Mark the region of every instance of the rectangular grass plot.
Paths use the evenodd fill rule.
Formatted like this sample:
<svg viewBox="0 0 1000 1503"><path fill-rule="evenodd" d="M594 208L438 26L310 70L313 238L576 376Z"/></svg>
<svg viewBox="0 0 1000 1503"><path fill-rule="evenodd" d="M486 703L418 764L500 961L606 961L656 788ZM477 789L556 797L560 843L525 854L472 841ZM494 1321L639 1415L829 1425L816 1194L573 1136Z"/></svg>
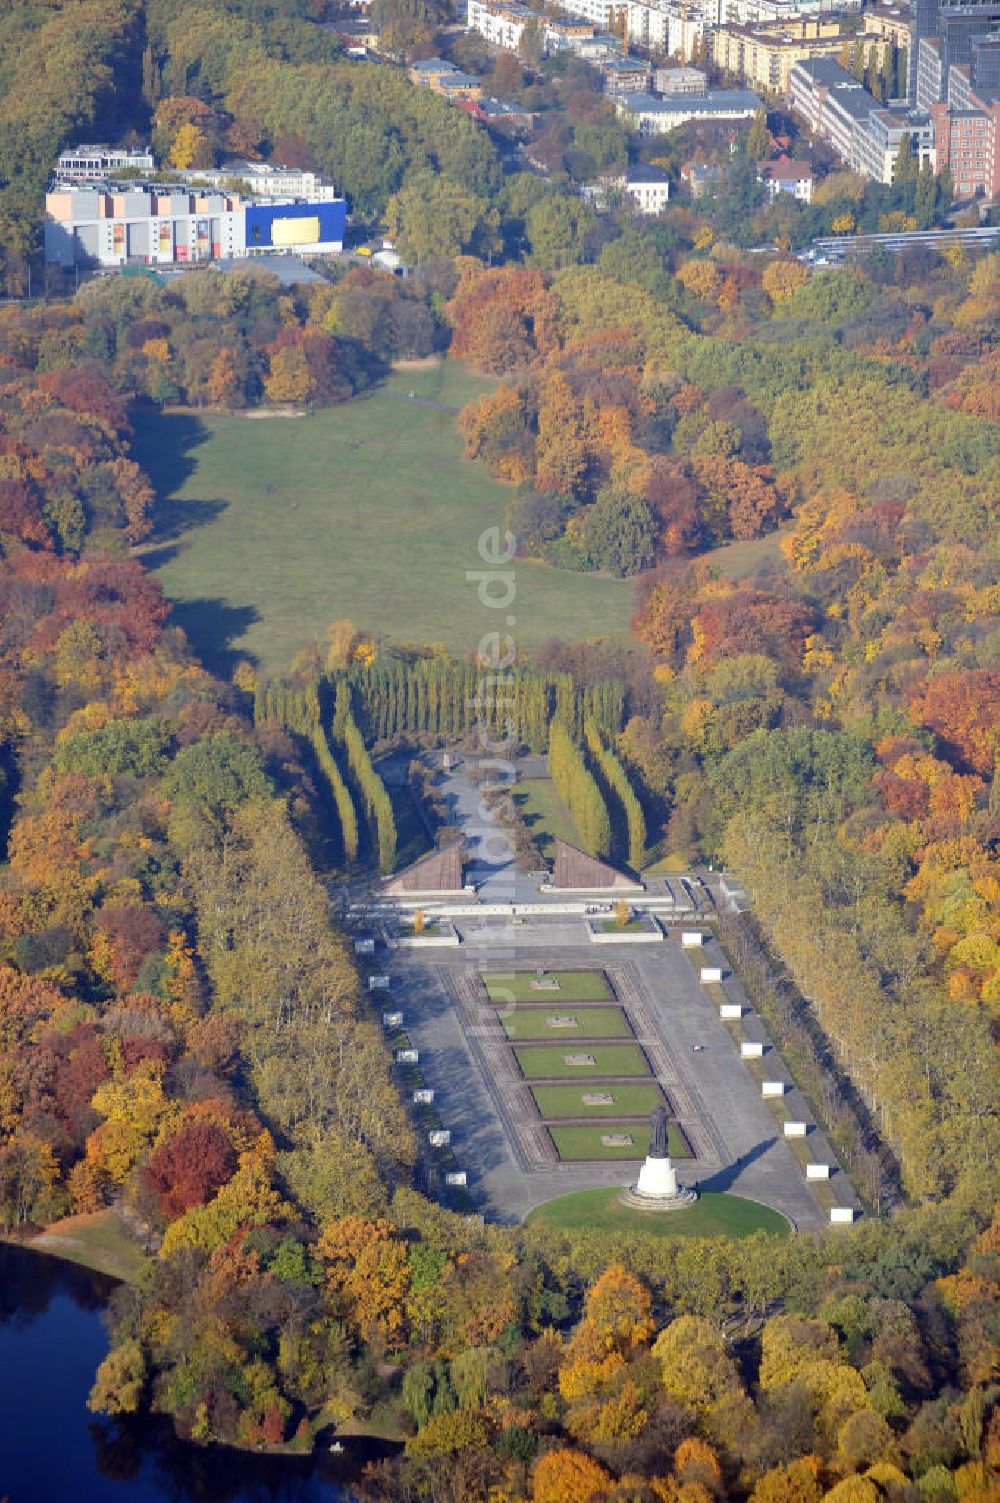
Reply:
<svg viewBox="0 0 1000 1503"><path fill-rule="evenodd" d="M514 1041L545 1040L561 1034L570 1034L579 1039L626 1039L631 1036L628 1023L622 1009L610 1006L581 1006L573 1010L544 1008L515 1005L510 1012L499 1018L509 1039Z"/></svg>
<svg viewBox="0 0 1000 1503"><path fill-rule="evenodd" d="M535 1086L532 1093L540 1115L546 1120L586 1119L592 1117L599 1120L611 1117L647 1117L654 1108L664 1103L664 1097L657 1083L640 1081L609 1084L597 1083L587 1086L582 1083Z"/></svg>
<svg viewBox="0 0 1000 1503"><path fill-rule="evenodd" d="M523 1075L532 1080L560 1080L577 1074L584 1068L601 1079L620 1077L648 1077L650 1073L645 1056L634 1043L597 1045L586 1051L567 1051L565 1046L523 1044L515 1047L514 1052ZM583 1059L594 1061L584 1066Z"/></svg>
<svg viewBox="0 0 1000 1503"><path fill-rule="evenodd" d="M550 1125L548 1131L562 1161L639 1160L645 1158L649 1145L649 1124L612 1122L591 1125ZM690 1149L683 1134L674 1123L668 1126L668 1151L673 1159L690 1158Z"/></svg>
<svg viewBox="0 0 1000 1503"><path fill-rule="evenodd" d="M497 972L486 975L484 981L489 998L496 1003L542 1003L558 999L558 1003L613 1001L613 993L603 970L543 972L540 976L536 971Z"/></svg>

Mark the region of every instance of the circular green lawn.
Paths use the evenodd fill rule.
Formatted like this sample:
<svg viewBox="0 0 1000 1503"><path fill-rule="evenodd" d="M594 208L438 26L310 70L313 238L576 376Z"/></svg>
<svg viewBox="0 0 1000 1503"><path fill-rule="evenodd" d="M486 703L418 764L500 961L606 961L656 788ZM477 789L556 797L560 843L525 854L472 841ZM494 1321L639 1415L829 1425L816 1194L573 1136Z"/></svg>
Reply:
<svg viewBox="0 0 1000 1503"><path fill-rule="evenodd" d="M568 1230L597 1229L611 1232L640 1231L662 1237L705 1237L714 1236L743 1237L759 1231L778 1236L787 1236L791 1228L785 1218L772 1209L738 1196L722 1193L703 1193L692 1207L666 1213L642 1212L620 1204L618 1187L582 1191L557 1198L536 1208L526 1218L527 1224Z"/></svg>

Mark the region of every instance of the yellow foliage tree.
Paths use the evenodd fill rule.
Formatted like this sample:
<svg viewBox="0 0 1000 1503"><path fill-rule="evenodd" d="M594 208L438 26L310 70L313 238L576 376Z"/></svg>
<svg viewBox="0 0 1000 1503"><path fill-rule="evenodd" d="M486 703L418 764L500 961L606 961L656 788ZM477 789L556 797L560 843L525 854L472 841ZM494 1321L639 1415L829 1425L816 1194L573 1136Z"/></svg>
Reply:
<svg viewBox="0 0 1000 1503"><path fill-rule="evenodd" d="M590 1503L595 1493L599 1494L610 1485L612 1479L604 1467L586 1453L572 1449L549 1451L536 1462L532 1478L532 1496L535 1503Z"/></svg>
<svg viewBox="0 0 1000 1503"><path fill-rule="evenodd" d="M772 262L765 267L762 276L762 287L775 305L779 306L789 300L809 279L809 272L801 262L793 259L780 259Z"/></svg>
<svg viewBox="0 0 1000 1503"><path fill-rule="evenodd" d="M169 152L170 164L177 169L184 170L194 166L204 154L207 144L206 138L200 129L190 121L181 124L175 136Z"/></svg>

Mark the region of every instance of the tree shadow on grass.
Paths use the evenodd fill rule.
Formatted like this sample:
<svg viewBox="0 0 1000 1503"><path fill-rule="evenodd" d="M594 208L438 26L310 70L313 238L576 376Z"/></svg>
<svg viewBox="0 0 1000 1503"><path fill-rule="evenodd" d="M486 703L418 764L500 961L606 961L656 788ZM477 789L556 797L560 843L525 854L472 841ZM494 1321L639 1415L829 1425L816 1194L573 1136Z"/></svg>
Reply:
<svg viewBox="0 0 1000 1503"><path fill-rule="evenodd" d="M255 663L255 656L244 648L235 649L230 645L242 636L260 617L255 606L232 606L219 599L202 598L188 601L172 602L171 622L182 629L205 667L219 676L229 677L237 663L242 659Z"/></svg>
<svg viewBox="0 0 1000 1503"><path fill-rule="evenodd" d="M229 504L223 500L181 499L177 494L197 469L196 449L210 438L209 431L200 419L190 414L164 414L150 407L139 407L133 410L133 455L148 476L156 492L151 539L155 542L168 540L211 520Z"/></svg>
<svg viewBox="0 0 1000 1503"><path fill-rule="evenodd" d="M153 544L170 542L184 534L210 522L224 511L230 503L221 499L213 500L183 499L168 497L155 503L153 515L153 529L149 539Z"/></svg>
<svg viewBox="0 0 1000 1503"><path fill-rule="evenodd" d="M132 447L134 457L146 471L159 496L166 496L179 489L195 470L197 464L191 452L209 439L210 432L200 418L188 413L164 413L149 405L140 405L132 408L131 417L134 437Z"/></svg>

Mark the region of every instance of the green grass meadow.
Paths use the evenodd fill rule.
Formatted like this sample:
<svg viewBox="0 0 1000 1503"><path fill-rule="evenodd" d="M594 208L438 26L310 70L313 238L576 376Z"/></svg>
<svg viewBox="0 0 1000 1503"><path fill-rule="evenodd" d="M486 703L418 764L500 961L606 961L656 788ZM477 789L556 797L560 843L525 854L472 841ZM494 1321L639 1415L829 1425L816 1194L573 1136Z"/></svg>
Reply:
<svg viewBox="0 0 1000 1503"><path fill-rule="evenodd" d="M648 1115L655 1107L663 1103L663 1095L658 1085L651 1083L605 1085L599 1081L588 1084L540 1086L534 1088L532 1094L542 1119L552 1120L591 1117L601 1119ZM604 1091L613 1097L612 1103L605 1105L586 1105L583 1098L586 1093Z"/></svg>
<svg viewBox="0 0 1000 1503"><path fill-rule="evenodd" d="M593 1081L595 1090L603 1086L605 1077L648 1077L650 1073L645 1057L635 1044L588 1046L584 1040L575 1045L570 1039L558 1046L544 1045L515 1047L514 1052L525 1079L577 1079L585 1082L588 1089ZM585 1053L592 1055L595 1061L594 1065L572 1065L566 1063L564 1055Z"/></svg>
<svg viewBox="0 0 1000 1503"><path fill-rule="evenodd" d="M508 1037L513 1040L545 1040L558 1042L589 1038L630 1038L632 1035L623 1011L616 1007L587 1006L577 1009L551 1004L541 1009L520 1007L510 1014L500 1018ZM576 1027L552 1027L549 1021L553 1016L573 1016L576 1020Z"/></svg>
<svg viewBox="0 0 1000 1503"><path fill-rule="evenodd" d="M648 1125L617 1121L612 1118L593 1125L549 1126L548 1130L561 1159L565 1161L628 1160L643 1160L648 1152L650 1133ZM668 1152L673 1159L681 1159L691 1157L690 1148L682 1132L671 1123L668 1127ZM617 1132L631 1136L634 1142L628 1146L609 1146L602 1143L602 1136Z"/></svg>
<svg viewBox="0 0 1000 1503"><path fill-rule="evenodd" d="M544 858L550 861L554 859L555 839L559 838L579 848L584 848L584 843L573 818L557 791L554 782L548 778L519 780L512 792L513 801Z"/></svg>
<svg viewBox="0 0 1000 1503"><path fill-rule="evenodd" d="M490 1000L501 1003L508 1001L550 1005L554 1011L564 1010L562 1004L570 1002L597 1002L614 1000L611 988L603 971L567 971L545 972L545 977L559 981L559 988L541 989L532 984L536 979L536 972L528 971L488 974L483 978Z"/></svg>
<svg viewBox="0 0 1000 1503"><path fill-rule="evenodd" d="M720 1193L703 1193L692 1207L661 1214L642 1212L623 1206L618 1199L618 1189L594 1189L560 1197L535 1209L525 1218L530 1226L576 1231L641 1232L662 1238L723 1236L737 1238L761 1231L781 1238L790 1234L790 1227L783 1217L769 1208L735 1195Z"/></svg>
<svg viewBox="0 0 1000 1503"><path fill-rule="evenodd" d="M490 477L483 466L465 460L454 413L407 400L411 389L419 399L458 407L491 384L446 361L420 370L396 372L385 385L354 401L299 417L136 413L134 453L157 489L154 536L139 552L175 605L174 617L210 668L226 672L240 656L252 658L267 675L287 669L298 652L336 620L349 619L383 639L443 644L460 655L474 650L485 633L496 629L495 611L485 608L465 572L484 567L476 549L484 529L501 524L513 491ZM567 640L627 632L632 588L626 581L556 570L539 562L517 561L514 636L528 650L555 635Z"/></svg>

